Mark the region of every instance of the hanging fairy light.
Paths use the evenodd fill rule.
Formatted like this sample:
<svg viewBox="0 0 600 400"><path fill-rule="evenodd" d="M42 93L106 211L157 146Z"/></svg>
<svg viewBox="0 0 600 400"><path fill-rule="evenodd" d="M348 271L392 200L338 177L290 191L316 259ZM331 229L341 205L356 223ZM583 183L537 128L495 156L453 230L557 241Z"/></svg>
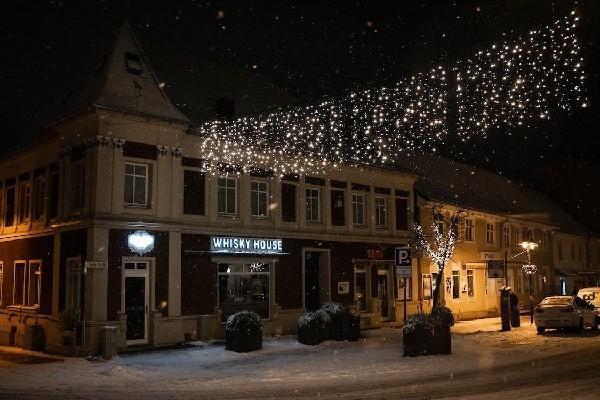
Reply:
<svg viewBox="0 0 600 400"><path fill-rule="evenodd" d="M276 177L292 174L318 173L341 165L384 165L395 161L404 154L422 151L435 151L449 135L447 113L450 97L455 102L456 116L453 132L463 141L486 136L492 128L501 128L508 132L517 127L534 125L541 119L550 119L556 111L572 112L574 107L587 107L583 86L585 77L580 45L575 32L578 17L574 12L513 41L504 41L477 52L470 58L446 67L441 65L399 81L393 87L380 87L352 93L343 97L314 104L275 111L267 114L239 118L232 121L211 121L189 130L201 138L197 151L206 160L205 169L211 171L234 165L239 174L256 168L272 170Z"/></svg>

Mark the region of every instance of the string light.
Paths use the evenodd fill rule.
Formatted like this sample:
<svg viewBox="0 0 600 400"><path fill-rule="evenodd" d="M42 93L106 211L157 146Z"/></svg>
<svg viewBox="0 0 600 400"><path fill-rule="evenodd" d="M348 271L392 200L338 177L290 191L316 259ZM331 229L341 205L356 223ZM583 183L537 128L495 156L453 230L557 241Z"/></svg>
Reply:
<svg viewBox="0 0 600 400"><path fill-rule="evenodd" d="M450 133L447 110L452 106L456 111L456 120L451 131L465 142L477 137L486 137L491 128L501 128L508 132L517 127L534 125L540 119L551 119L555 110L571 112L577 107L588 107L583 91L584 75L580 46L575 33L578 16L573 13L515 40L494 44L470 58L446 67L441 65L398 82L392 87L380 87L352 93L341 98L251 117L244 117L229 121L211 121L189 130L201 138L197 150L205 161L205 171L221 170L226 166L235 166L238 173L258 168L271 170L276 177L291 174L321 173L341 165L381 165L392 163L404 154L425 151L435 152Z"/></svg>

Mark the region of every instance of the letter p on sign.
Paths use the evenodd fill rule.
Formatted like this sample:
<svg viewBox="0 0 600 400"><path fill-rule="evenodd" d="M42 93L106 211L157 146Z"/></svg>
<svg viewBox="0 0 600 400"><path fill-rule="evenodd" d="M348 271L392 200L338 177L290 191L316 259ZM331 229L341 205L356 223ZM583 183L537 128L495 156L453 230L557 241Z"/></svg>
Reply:
<svg viewBox="0 0 600 400"><path fill-rule="evenodd" d="M397 277L404 277L408 278L412 277L412 264L411 247L395 247L395 264Z"/></svg>

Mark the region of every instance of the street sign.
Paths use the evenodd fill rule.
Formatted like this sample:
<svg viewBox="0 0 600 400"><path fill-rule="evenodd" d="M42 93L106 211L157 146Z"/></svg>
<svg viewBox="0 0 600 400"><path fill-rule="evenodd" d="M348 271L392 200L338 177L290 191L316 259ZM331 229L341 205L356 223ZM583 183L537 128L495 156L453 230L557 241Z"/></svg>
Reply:
<svg viewBox="0 0 600 400"><path fill-rule="evenodd" d="M395 268L396 276L400 278L412 278L412 264L411 247L395 247Z"/></svg>
<svg viewBox="0 0 600 400"><path fill-rule="evenodd" d="M505 278L504 271L504 261L502 260L488 260L487 262L488 274L488 278L494 279L497 278Z"/></svg>

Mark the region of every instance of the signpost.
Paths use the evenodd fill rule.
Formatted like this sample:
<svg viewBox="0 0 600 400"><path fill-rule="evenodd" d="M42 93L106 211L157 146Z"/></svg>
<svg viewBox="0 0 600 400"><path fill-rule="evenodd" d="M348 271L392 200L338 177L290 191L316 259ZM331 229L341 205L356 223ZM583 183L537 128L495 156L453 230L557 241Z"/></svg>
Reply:
<svg viewBox="0 0 600 400"><path fill-rule="evenodd" d="M412 278L412 264L411 247L395 247L395 270L397 278L403 278L403 301L404 323L406 323L407 311L406 298L407 300L407 278Z"/></svg>

